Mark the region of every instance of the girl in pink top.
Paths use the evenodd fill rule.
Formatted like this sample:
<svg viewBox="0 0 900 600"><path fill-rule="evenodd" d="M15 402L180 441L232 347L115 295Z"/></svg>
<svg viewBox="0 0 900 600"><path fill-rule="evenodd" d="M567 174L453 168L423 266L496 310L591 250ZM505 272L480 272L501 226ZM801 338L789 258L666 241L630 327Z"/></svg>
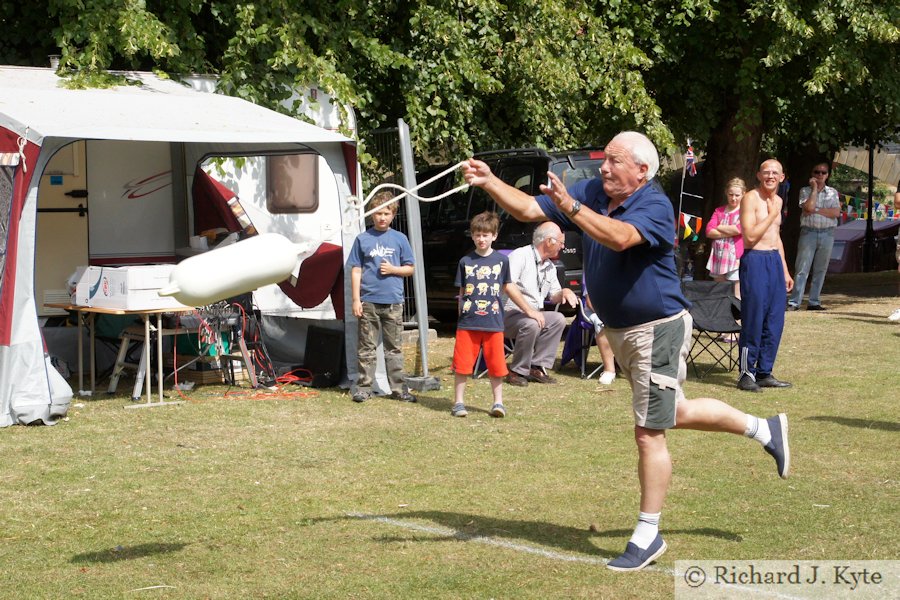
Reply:
<svg viewBox="0 0 900 600"><path fill-rule="evenodd" d="M740 258L743 253L743 242L740 224L740 202L746 190L745 182L739 178L733 178L728 183L726 190L726 204L717 208L712 215L706 229L706 236L713 241L707 268L715 281L735 281L735 294L739 299L738 271Z"/></svg>

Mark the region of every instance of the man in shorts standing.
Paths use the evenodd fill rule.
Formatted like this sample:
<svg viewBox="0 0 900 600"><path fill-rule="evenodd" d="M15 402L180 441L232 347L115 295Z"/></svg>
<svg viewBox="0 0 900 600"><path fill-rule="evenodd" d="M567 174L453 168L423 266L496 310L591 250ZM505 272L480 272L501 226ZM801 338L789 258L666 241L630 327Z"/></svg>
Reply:
<svg viewBox="0 0 900 600"><path fill-rule="evenodd" d="M664 553L667 546L659 532L659 519L673 468L667 447L666 429L679 428L727 432L754 438L774 457L780 477L788 477L790 460L786 414L764 419L745 414L718 400L707 398L687 400L681 388L687 373L686 359L692 336L692 323L675 269L674 252L674 212L671 202L651 181L659 167L658 153L650 140L638 132L623 132L614 137L606 147L600 178L579 181L567 190L558 177L548 172L549 185L540 187L544 195L535 198L500 181L485 163L471 158L464 174L466 181L485 190L508 212L521 221L553 220L563 229L581 229L584 233L584 265L589 296L598 315L607 326L607 335L623 374L631 384L641 493L638 524L623 554L608 563L608 568L625 572L642 569Z"/></svg>

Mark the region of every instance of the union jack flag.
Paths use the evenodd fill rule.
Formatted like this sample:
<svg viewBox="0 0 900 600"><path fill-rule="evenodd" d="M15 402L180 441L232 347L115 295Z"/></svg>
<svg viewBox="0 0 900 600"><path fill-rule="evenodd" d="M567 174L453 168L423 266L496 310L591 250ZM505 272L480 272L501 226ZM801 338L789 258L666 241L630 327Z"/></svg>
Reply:
<svg viewBox="0 0 900 600"><path fill-rule="evenodd" d="M688 146L685 156L685 168L691 177L697 175L697 170L695 160L695 156L692 147Z"/></svg>

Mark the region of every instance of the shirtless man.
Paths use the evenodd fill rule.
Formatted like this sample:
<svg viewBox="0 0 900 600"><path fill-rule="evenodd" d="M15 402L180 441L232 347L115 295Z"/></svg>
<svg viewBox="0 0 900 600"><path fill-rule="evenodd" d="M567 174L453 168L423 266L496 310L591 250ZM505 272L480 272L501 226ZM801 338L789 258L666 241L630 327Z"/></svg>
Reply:
<svg viewBox="0 0 900 600"><path fill-rule="evenodd" d="M740 218L745 251L741 259L739 274L742 303L742 329L739 342L741 373L736 387L745 391L760 392L762 387L783 388L792 385L774 377L772 372L784 325L786 301L785 295L793 289L793 281L789 273L780 234L782 199L777 193L779 184L784 180L783 168L779 161L771 158L762 163L757 174L758 186L746 194L742 200Z"/></svg>

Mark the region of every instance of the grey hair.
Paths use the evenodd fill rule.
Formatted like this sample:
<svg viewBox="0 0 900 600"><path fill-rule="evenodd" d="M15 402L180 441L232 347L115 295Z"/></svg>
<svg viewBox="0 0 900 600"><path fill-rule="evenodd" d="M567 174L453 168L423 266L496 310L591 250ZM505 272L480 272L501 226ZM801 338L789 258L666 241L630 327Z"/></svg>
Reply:
<svg viewBox="0 0 900 600"><path fill-rule="evenodd" d="M546 221L536 227L533 233L533 244L536 246L546 239L554 236L558 227L554 222Z"/></svg>
<svg viewBox="0 0 900 600"><path fill-rule="evenodd" d="M650 139L645 135L641 133L633 131L625 131L616 135L613 139L630 150L635 163L639 165L646 165L648 168L646 181L648 181L654 177L659 169L659 157L657 149Z"/></svg>

